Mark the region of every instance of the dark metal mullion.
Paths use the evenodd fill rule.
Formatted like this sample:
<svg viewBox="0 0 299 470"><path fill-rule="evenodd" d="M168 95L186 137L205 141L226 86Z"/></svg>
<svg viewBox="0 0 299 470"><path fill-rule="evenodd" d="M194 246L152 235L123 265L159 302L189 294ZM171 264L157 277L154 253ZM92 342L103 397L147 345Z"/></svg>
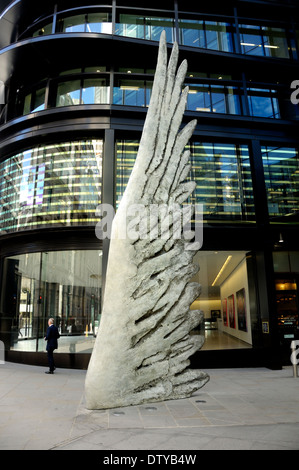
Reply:
<svg viewBox="0 0 299 470"><path fill-rule="evenodd" d="M54 8L53 19L52 30L52 34L55 34L56 33L57 17L57 4L55 4Z"/></svg>
<svg viewBox="0 0 299 470"><path fill-rule="evenodd" d="M180 32L179 23L178 6L178 0L174 0L174 30L175 38L174 38L177 43L180 44Z"/></svg>

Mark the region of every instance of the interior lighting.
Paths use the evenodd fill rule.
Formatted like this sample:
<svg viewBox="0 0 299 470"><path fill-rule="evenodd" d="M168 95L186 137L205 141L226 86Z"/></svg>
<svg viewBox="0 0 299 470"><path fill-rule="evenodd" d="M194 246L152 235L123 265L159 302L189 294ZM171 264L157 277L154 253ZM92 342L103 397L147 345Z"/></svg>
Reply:
<svg viewBox="0 0 299 470"><path fill-rule="evenodd" d="M231 260L232 259L232 255L229 255L221 268L212 284L212 287L214 287L217 281L221 275L224 271L226 267Z"/></svg>
<svg viewBox="0 0 299 470"><path fill-rule="evenodd" d="M244 46L259 47L261 47L261 45L259 45L252 43L245 43L241 42L240 44Z"/></svg>
<svg viewBox="0 0 299 470"><path fill-rule="evenodd" d="M127 86L123 85L125 86L120 86L120 89L123 90L131 90L138 91L140 88L136 86L129 86L129 85Z"/></svg>

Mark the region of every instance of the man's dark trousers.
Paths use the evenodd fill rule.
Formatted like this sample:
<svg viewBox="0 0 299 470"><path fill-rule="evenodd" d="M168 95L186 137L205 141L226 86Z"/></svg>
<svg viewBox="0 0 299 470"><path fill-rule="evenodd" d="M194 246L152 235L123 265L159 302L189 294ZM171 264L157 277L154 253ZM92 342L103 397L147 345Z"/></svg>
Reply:
<svg viewBox="0 0 299 470"><path fill-rule="evenodd" d="M55 368L53 352L55 351L52 349L48 349L47 351L48 359L49 369L52 373L53 372Z"/></svg>

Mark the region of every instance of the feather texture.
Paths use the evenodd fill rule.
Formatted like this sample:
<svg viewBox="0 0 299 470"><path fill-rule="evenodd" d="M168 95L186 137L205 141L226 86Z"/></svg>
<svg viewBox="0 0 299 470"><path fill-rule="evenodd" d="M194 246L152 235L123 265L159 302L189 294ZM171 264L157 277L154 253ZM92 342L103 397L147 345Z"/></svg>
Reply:
<svg viewBox="0 0 299 470"><path fill-rule="evenodd" d="M182 237L182 221L187 210L182 205L194 190L196 184L184 181L190 170L189 153L185 147L195 128L197 121L192 121L180 130L188 94L188 88L182 89L187 67L185 60L177 70L178 56L178 45L174 44L168 65L165 33L161 34L157 65L150 103L135 164L112 225L103 309L100 327L86 376L85 394L87 407L91 409L108 408L189 396L209 380L208 375L201 371L188 369L190 356L203 345L203 336L189 333L202 321L202 312L190 309L190 304L200 295L200 285L190 281L198 269L193 263L194 250L186 250L186 243ZM180 237L177 236L176 226L180 228ZM142 214L136 217L139 208ZM128 226L131 230L128 237Z"/></svg>

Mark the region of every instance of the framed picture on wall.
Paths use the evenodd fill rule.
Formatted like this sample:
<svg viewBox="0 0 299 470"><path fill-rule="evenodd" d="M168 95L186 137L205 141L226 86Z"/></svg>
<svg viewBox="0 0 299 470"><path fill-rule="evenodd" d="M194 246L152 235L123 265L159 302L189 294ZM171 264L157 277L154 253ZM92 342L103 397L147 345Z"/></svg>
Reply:
<svg viewBox="0 0 299 470"><path fill-rule="evenodd" d="M228 313L229 325L231 328L235 328L236 327L235 318L235 309L234 300L234 296L233 294L228 297Z"/></svg>
<svg viewBox="0 0 299 470"><path fill-rule="evenodd" d="M211 320L212 322L216 322L219 317L220 319L221 313L221 311L219 310L211 310Z"/></svg>
<svg viewBox="0 0 299 470"><path fill-rule="evenodd" d="M246 288L243 288L236 292L236 301L237 311L238 325L238 329L242 331L247 331L246 307L245 289Z"/></svg>
<svg viewBox="0 0 299 470"><path fill-rule="evenodd" d="M227 300L226 298L222 300L222 307L223 319L223 323L226 327L228 325L227 308Z"/></svg>

